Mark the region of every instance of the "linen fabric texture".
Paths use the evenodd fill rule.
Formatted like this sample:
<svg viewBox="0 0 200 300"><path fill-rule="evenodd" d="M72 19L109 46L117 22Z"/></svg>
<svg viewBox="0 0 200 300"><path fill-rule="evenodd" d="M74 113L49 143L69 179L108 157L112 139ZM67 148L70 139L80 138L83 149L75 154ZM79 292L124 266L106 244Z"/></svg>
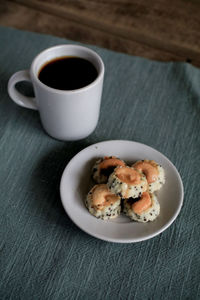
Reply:
<svg viewBox="0 0 200 300"><path fill-rule="evenodd" d="M152 299L200 299L200 223L199 219L200 209L199 169L200 165L200 70L187 63L170 62L164 63L118 53L97 47L88 46L100 54L105 64L105 77L100 117L96 130L86 139L75 142L63 142L52 139L43 130L40 123L38 112L22 108L10 100L7 91L7 82L11 75L18 70L29 68L33 59L40 51L54 45L75 42L51 36L27 32L0 26L0 43L1 47L0 60L0 184L1 188L0 199L0 299ZM179 171L183 181L185 195L182 209L177 219L167 230L152 239L137 243L127 244L111 243L100 240L88 235L73 224L66 214L61 204L59 192L59 185L63 170L72 157L85 147L98 142L112 139L132 140L146 144L160 151L170 159ZM30 85L21 83L17 87L29 95Z"/></svg>

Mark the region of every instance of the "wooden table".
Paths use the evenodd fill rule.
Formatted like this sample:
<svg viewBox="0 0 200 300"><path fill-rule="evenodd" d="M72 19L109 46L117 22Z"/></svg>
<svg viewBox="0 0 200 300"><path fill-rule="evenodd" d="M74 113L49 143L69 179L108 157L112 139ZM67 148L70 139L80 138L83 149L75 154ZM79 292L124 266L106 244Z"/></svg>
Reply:
<svg viewBox="0 0 200 300"><path fill-rule="evenodd" d="M150 1L142 0L51 0L47 1L37 0L0 0L0 25L9 26L25 30L55 35L61 37L100 46L109 49L134 55L162 61L186 61L196 66L200 67L200 1L196 0L153 0Z"/></svg>

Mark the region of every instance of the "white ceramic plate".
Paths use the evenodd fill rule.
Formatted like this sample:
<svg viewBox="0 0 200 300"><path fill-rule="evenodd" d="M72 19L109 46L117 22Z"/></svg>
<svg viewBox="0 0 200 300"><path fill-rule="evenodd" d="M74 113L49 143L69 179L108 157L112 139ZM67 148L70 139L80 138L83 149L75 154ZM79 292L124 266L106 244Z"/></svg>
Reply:
<svg viewBox="0 0 200 300"><path fill-rule="evenodd" d="M162 154L156 150L146 145L136 142L121 140L113 140L98 143L90 146L81 151L75 156L71 160L66 167L61 178L60 190L62 203L66 212L73 222L80 228L87 233L97 238L111 242L126 243L137 242L152 238L168 228L176 218L180 212L183 201L183 186L182 181L178 172L174 165ZM157 193L158 199L160 203L160 215L154 222L144 223L139 223L131 221L128 217L122 215L113 220L104 221L96 218L89 213L84 204L85 197L90 189L94 184L91 179L91 169L94 163L98 158L111 155L119 157L129 164L142 159L149 159L154 160L164 167L166 176L166 183Z"/></svg>

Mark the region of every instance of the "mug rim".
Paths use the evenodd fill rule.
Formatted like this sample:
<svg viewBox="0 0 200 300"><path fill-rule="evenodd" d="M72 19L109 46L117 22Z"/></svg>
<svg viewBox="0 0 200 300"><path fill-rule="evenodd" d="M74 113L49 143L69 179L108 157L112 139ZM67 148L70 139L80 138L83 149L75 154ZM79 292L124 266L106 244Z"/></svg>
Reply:
<svg viewBox="0 0 200 300"><path fill-rule="evenodd" d="M99 54L93 50L87 47L81 45L71 44L62 44L54 46L45 49L38 54L37 55L33 60L31 64L30 70L30 74L31 76L36 82L38 84L43 88L47 89L50 92L52 92L60 94L68 94L73 93L71 94L79 93L91 88L95 85L103 78L105 70L104 63L102 59ZM36 65L39 58L47 52L57 49L62 48L69 48L71 47L76 48L81 50L81 49L92 55L98 62L100 66L100 70L99 70L97 78L89 84L81 88L72 90L62 90L53 88L49 86L48 86L41 81L39 80L38 76L39 75L34 72L35 65ZM44 65L50 61L50 60L45 60L47 61L40 65L39 69ZM52 56L51 60L53 60L54 59ZM55 58L57 58L56 55Z"/></svg>

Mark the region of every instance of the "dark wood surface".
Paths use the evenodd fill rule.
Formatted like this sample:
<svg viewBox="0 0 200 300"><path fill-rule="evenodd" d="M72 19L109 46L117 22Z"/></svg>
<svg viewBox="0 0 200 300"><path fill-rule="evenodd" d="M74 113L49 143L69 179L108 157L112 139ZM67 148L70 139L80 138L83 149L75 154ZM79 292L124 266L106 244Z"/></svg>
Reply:
<svg viewBox="0 0 200 300"><path fill-rule="evenodd" d="M47 1L37 0L0 0L0 25L9 26L16 28L37 32L49 34L99 46L116 51L153 59L161 61L186 61L191 63L196 66L200 67L200 1L196 0L176 0L172 1L160 0L84 0L51 0Z"/></svg>

